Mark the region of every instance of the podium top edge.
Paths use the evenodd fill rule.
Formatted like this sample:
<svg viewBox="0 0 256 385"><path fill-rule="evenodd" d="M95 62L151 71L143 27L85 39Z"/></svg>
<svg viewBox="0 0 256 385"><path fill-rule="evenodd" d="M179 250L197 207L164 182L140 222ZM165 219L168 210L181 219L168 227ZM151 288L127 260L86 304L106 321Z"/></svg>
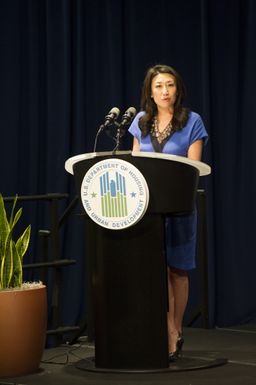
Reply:
<svg viewBox="0 0 256 385"><path fill-rule="evenodd" d="M190 159L186 157L175 155L162 153L152 152L134 152L136 151L132 152L132 156L143 157L145 157L157 159L166 159L164 160L174 161L187 164L193 166L199 170L199 175L201 176L205 176L210 174L211 172L211 167L207 164L203 162Z"/></svg>
<svg viewBox="0 0 256 385"><path fill-rule="evenodd" d="M96 152L80 154L72 157L68 159L65 163L65 169L69 174L74 174L73 170L73 166L77 163L84 160L92 159L98 157L106 156L125 155L129 155L136 157L140 157L157 159L161 159L170 161L174 161L186 164L194 167L198 169L200 176L205 176L211 174L211 167L207 164L203 162L189 159L189 158L181 156L161 153L153 152L128 151L119 151L115 152L109 151L111 152Z"/></svg>

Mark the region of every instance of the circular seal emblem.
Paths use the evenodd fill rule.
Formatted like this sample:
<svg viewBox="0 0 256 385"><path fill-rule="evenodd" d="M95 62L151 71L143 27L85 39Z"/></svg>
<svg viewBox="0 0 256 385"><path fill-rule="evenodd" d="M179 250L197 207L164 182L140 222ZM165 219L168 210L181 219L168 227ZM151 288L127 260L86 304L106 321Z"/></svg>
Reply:
<svg viewBox="0 0 256 385"><path fill-rule="evenodd" d="M119 159L112 158L100 161L88 170L83 179L81 186L81 199L85 210L89 217L100 226L113 230L121 230L136 224L144 215L148 206L149 198L149 190L145 178L138 169L129 162Z"/></svg>

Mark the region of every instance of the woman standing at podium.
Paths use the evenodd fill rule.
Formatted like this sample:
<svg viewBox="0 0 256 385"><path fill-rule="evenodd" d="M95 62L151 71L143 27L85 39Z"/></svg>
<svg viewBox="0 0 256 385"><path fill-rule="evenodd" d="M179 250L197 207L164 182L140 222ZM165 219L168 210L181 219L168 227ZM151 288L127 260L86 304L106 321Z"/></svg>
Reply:
<svg viewBox="0 0 256 385"><path fill-rule="evenodd" d="M182 78L173 67L164 65L156 65L148 69L143 85L141 97L141 110L134 119L128 131L133 135L133 151L156 152L165 153L187 157L193 160L201 160L204 145L207 141L208 136L200 115L183 106L183 101L185 97L185 88ZM166 243L168 282L168 299L169 311L167 316L168 332L169 360L174 361L180 357L183 343L182 328L183 318L188 299L189 287L188 270L195 268L196 240L196 211L193 214L181 217L169 217L166 221Z"/></svg>

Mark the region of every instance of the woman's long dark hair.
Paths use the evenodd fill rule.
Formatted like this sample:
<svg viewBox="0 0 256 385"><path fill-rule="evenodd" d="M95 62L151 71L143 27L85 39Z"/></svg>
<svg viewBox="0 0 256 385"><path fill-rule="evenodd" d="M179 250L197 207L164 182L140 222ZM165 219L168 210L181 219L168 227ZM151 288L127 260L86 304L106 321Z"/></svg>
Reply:
<svg viewBox="0 0 256 385"><path fill-rule="evenodd" d="M176 100L174 106L174 112L172 122L172 129L175 131L179 131L185 126L188 119L189 109L183 106L183 102L186 95L186 91L185 86L181 77L172 67L165 65L158 64L148 70L143 84L141 96L141 110L146 113L139 119L139 126L142 132L142 137L148 135L151 129L154 117L157 113L157 107L152 97L152 91L151 87L153 78L157 75L161 73L165 74L167 73L173 76L175 79L177 91L177 95Z"/></svg>

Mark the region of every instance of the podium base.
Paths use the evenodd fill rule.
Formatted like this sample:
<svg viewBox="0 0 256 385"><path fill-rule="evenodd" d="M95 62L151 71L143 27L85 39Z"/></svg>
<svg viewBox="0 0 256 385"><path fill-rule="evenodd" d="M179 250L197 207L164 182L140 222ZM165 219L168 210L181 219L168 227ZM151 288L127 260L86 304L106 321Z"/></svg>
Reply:
<svg viewBox="0 0 256 385"><path fill-rule="evenodd" d="M157 373L168 372L187 371L204 369L214 367L225 365L229 361L225 358L208 358L196 357L185 355L182 358L175 362L170 363L169 367L165 368L155 369L131 369L99 368L95 366L95 362L94 357L90 357L81 360L77 362L74 366L78 369L86 371L102 373Z"/></svg>

